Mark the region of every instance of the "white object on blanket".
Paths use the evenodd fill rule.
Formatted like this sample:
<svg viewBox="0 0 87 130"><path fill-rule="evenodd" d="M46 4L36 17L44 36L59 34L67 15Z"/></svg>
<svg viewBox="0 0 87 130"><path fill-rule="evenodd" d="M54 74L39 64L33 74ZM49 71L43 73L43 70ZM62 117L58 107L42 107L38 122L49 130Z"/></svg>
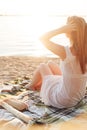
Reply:
<svg viewBox="0 0 87 130"><path fill-rule="evenodd" d="M0 93L3 92L11 92L20 90L20 86L18 85L4 85L0 86Z"/></svg>
<svg viewBox="0 0 87 130"><path fill-rule="evenodd" d="M5 102L3 101L1 104L2 107L6 109L6 110L10 112L20 119L26 123L30 123L28 122L32 121L32 118L28 116L17 110Z"/></svg>

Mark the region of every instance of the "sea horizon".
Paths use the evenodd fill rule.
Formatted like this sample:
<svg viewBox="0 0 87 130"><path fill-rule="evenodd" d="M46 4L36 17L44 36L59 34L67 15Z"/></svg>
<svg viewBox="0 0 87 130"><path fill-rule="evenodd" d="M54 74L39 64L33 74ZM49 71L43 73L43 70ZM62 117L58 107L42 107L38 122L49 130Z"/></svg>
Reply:
<svg viewBox="0 0 87 130"><path fill-rule="evenodd" d="M35 16L37 17L30 15L16 15L18 16L12 15L0 15L0 56L8 56L15 55L24 56L43 56L52 57L56 57L56 55L55 55L46 49L39 40L40 35L41 35L47 31L57 28L65 24L66 20L68 16L60 15L50 15L45 17ZM61 37L55 39L57 39L56 41L61 44L67 45L67 39L65 37L61 36ZM86 16L85 17L86 19Z"/></svg>

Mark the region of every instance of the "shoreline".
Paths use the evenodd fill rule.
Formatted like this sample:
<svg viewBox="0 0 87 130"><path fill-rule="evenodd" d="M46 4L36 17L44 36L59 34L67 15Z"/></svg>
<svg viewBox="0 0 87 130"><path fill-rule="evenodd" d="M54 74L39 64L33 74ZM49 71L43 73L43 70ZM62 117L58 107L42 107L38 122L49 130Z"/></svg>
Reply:
<svg viewBox="0 0 87 130"><path fill-rule="evenodd" d="M27 56L0 56L0 84L4 84L2 83L7 82L14 80L18 78L23 78L25 76L31 78L32 78L32 75L34 71L39 64L43 62L46 63L50 60L54 61L58 63L59 63L59 62L58 58L50 57L43 57Z"/></svg>

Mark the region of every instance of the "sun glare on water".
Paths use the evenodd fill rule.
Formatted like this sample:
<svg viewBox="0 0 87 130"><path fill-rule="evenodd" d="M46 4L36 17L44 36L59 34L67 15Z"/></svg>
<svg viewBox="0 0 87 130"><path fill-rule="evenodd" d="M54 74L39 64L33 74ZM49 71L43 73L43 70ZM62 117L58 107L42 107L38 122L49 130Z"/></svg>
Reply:
<svg viewBox="0 0 87 130"><path fill-rule="evenodd" d="M34 48L38 50L34 52L33 51L34 55L39 56L44 54L46 50L45 50L43 45L38 40L41 35L46 32L59 27L65 24L66 22L67 17L71 15L84 15L85 17L87 10L86 5L86 0L84 0L84 3L82 0L78 1L80 0L75 1L77 0L70 1L68 0L31 0L0 0L0 14L5 16L8 15L12 16L12 18L13 20L13 16L17 15L16 19L17 18L16 22L12 21L13 23L14 24L10 24L8 31L9 33L11 28L11 27L15 29L13 30L16 30L16 34L15 32L14 36L10 36L10 40L11 39L15 37L15 39L19 40L21 39L22 43L24 39L23 39L25 35L27 35L25 41L33 40L35 42L35 46ZM68 41L64 39L66 38L62 36L62 37L56 40L58 43L62 44ZM20 35L19 37L18 31L19 29ZM21 18L20 19L20 20L17 19ZM7 22L6 25L8 25ZM16 35L18 34L18 36Z"/></svg>

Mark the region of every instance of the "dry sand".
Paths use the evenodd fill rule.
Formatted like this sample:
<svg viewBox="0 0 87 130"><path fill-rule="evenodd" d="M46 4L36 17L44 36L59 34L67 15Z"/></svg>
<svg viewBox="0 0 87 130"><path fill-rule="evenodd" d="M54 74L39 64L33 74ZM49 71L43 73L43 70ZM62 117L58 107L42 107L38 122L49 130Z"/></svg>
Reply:
<svg viewBox="0 0 87 130"><path fill-rule="evenodd" d="M52 60L56 62L58 62L57 58L40 57L36 57L24 56L1 56L0 59L0 84L2 84L4 82L10 81L16 79L16 78L21 77L21 78L25 76L31 77L33 73L36 68L41 62L45 62L45 63L49 61L47 60Z"/></svg>

